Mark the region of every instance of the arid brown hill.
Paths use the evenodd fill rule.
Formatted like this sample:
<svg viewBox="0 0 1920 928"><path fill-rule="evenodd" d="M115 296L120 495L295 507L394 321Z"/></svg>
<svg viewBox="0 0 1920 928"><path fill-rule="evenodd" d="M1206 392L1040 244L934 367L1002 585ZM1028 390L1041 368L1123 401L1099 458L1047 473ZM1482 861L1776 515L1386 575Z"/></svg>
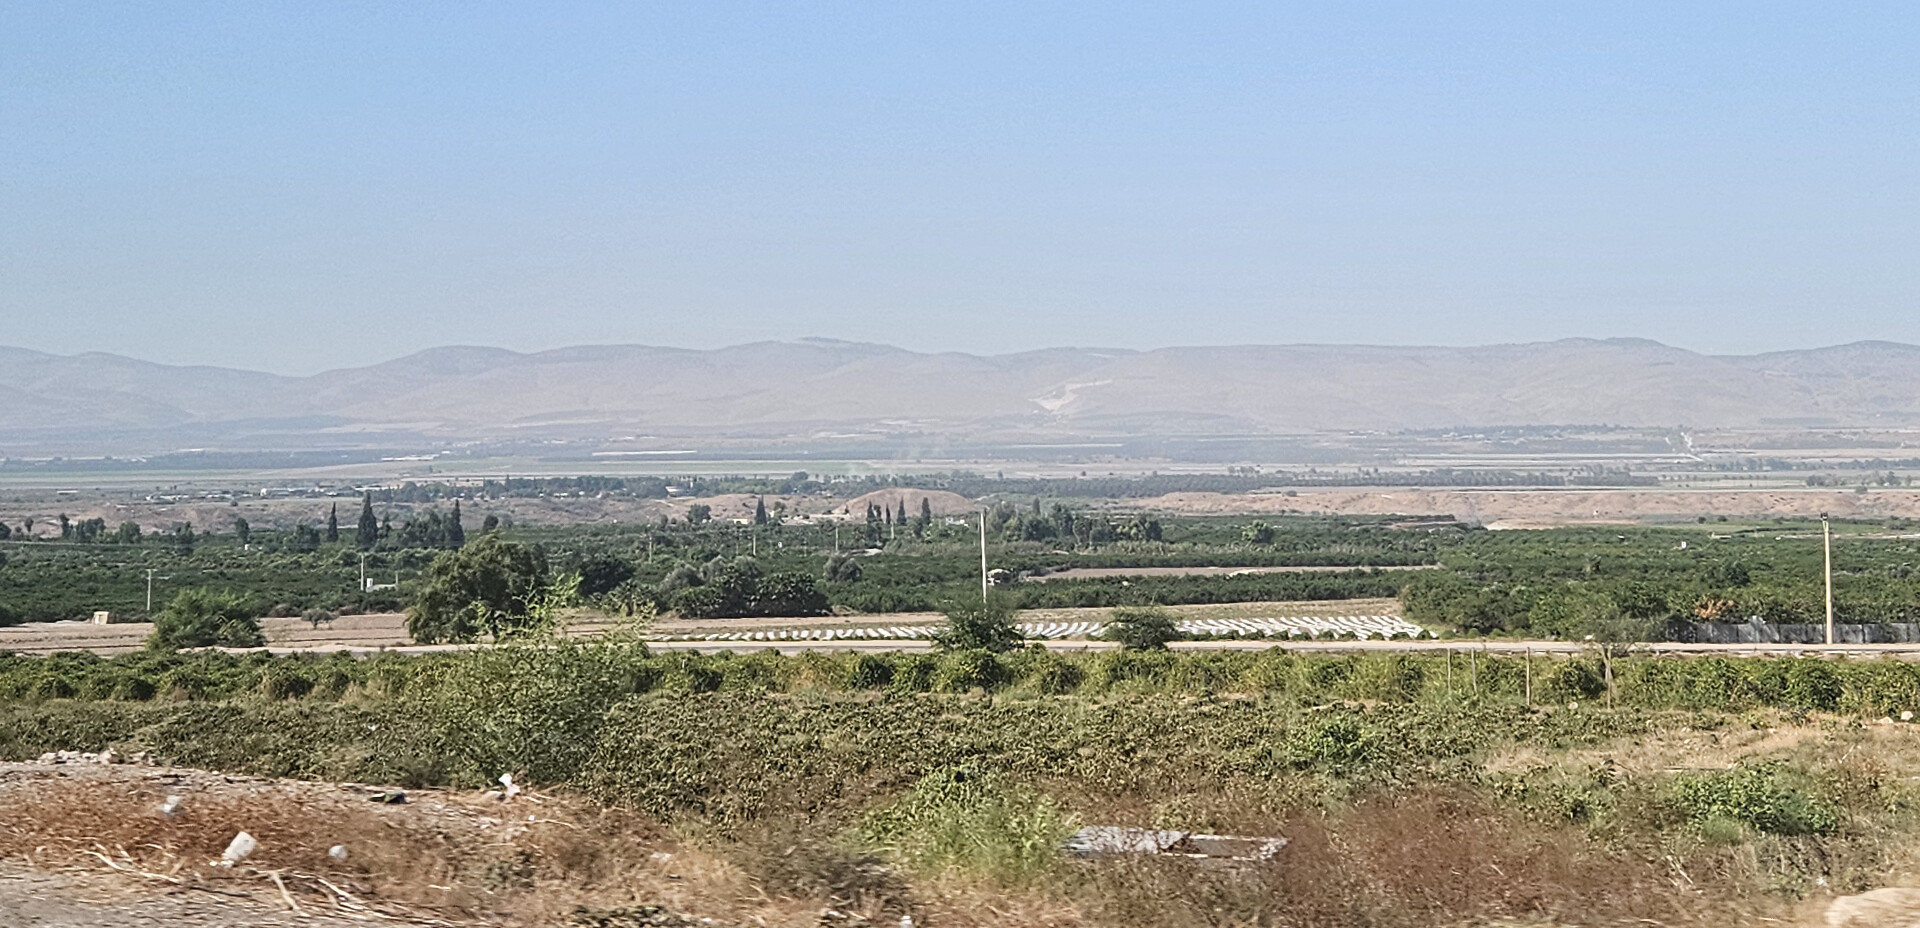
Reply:
<svg viewBox="0 0 1920 928"><path fill-rule="evenodd" d="M0 348L0 442L58 433L272 435L282 443L317 433L400 433L451 439L521 436L600 438L642 435L724 438L874 433L955 436L1189 435L1568 424L1712 428L1775 425L1899 426L1920 424L1920 347L1878 342L1750 356L1708 356L1643 340L1576 340L1467 348L1330 346L1195 347L1154 350L1054 349L998 356L918 353L885 346L824 340L758 343L708 351L634 346L581 347L527 354L484 348L441 348L381 364L303 377L201 367L172 367L99 354L64 357Z"/></svg>

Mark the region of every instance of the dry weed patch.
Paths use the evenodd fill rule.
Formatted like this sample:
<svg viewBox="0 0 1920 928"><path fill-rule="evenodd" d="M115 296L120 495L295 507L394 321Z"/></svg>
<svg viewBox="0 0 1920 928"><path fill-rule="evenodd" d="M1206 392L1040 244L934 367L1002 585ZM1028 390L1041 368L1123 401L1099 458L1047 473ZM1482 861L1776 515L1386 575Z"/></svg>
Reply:
<svg viewBox="0 0 1920 928"><path fill-rule="evenodd" d="M302 910L400 914L564 925L578 908L609 909L651 904L715 919L718 923L809 924L807 903L771 900L739 868L711 855L681 846L654 823L629 814L555 797L504 804L465 794L415 794L407 805L374 804L365 789L235 778L197 772L39 769L20 764L0 780L0 798L10 810L0 828L0 854L42 867L108 868L172 891L240 892ZM220 866L222 852L241 830L256 838L260 849L234 867ZM169 795L182 797L174 816L160 810ZM328 855L335 845L347 849L344 861Z"/></svg>

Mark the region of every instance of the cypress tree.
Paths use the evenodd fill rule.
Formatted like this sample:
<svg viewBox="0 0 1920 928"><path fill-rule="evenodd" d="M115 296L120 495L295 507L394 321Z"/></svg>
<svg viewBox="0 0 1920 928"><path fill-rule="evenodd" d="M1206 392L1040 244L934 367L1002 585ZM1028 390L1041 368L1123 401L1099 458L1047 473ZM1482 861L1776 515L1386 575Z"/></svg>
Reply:
<svg viewBox="0 0 1920 928"><path fill-rule="evenodd" d="M334 503L331 508L327 521L325 538L328 543L338 543L339 537L338 504Z"/></svg>
<svg viewBox="0 0 1920 928"><path fill-rule="evenodd" d="M759 498L756 503L754 518L755 525L764 525L768 523L768 513L764 502L764 498Z"/></svg>
<svg viewBox="0 0 1920 928"><path fill-rule="evenodd" d="M362 512L359 519L356 536L356 546L362 550L370 550L377 545L380 535L380 524L373 510L370 490L364 494Z"/></svg>
<svg viewBox="0 0 1920 928"><path fill-rule="evenodd" d="M452 516L446 530L448 546L453 549L464 548L465 540L460 500L456 498L453 505Z"/></svg>

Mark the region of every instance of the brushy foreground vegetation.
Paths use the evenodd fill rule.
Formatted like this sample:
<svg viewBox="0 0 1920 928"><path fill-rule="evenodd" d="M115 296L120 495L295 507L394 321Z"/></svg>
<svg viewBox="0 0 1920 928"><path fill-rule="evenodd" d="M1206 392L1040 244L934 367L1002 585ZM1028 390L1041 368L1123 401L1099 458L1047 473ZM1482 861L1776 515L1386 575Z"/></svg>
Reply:
<svg viewBox="0 0 1920 928"><path fill-rule="evenodd" d="M1920 708L1920 668L1899 662L1614 658L1611 699L1602 662L1456 655L1333 656L1266 652L1056 654L1035 650L882 655L652 654L632 641L530 644L424 658L318 659L210 654L0 661L0 756L20 758L55 749L150 749L177 763L269 775L479 788L504 773L642 812L735 855L774 890L902 899L901 879L968 882L1075 906L1095 925L1422 925L1529 916L1585 925L1644 918L1667 924L1713 924L1733 911L1778 913L1806 894L1876 885L1913 866L1919 793L1897 772L1920 759L1920 728L1881 721ZM1050 849L1081 821L1289 836L1295 842L1270 866L1206 870L1173 860L1071 865Z"/></svg>

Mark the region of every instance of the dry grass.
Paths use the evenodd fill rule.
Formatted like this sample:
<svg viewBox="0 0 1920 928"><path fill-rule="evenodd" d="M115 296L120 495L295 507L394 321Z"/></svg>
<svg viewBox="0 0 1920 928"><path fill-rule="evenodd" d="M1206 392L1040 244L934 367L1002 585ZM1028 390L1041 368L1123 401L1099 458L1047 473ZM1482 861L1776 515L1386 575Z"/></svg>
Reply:
<svg viewBox="0 0 1920 928"><path fill-rule="evenodd" d="M280 899L268 875L278 873L295 903L314 912L346 909L346 899L397 914L426 915L458 923L561 926L576 909L652 905L726 925L815 926L828 906L889 927L910 912L918 925L961 928L1172 928L1523 925L1535 926L1801 924L1820 899L1796 907L1786 896L1764 893L1767 872L1807 845L1723 848L1606 842L1581 825L1540 820L1474 790L1433 788L1365 796L1322 812L1310 810L1311 778L1258 791L1164 797L1118 797L1080 808L1087 820L1287 836L1291 843L1272 863L1224 865L1156 857L1064 862L1034 885L1011 889L977 873L903 874L840 838L845 829L800 819L758 823L724 841L668 831L652 821L558 796L503 805L471 794L421 793L401 807L370 803L364 791L332 786L120 768L0 767L0 855L41 866L140 871L149 879ZM236 831L245 829L260 841L260 850L239 868L212 865ZM167 819L157 808L168 793L186 797L182 813ZM334 843L350 848L346 863L326 857ZM1820 750L1812 739L1788 749Z"/></svg>
<svg viewBox="0 0 1920 928"><path fill-rule="evenodd" d="M1364 800L1333 816L1295 816L1274 829L1291 840L1285 851L1270 863L1227 867L1164 859L1113 860L1092 866L1079 893L1096 919L1106 923L1202 928L1248 925L1320 926L1553 925L1615 925L1719 926L1787 916L1784 906L1767 900L1741 900L1693 881L1669 860L1603 849L1577 829L1535 822L1464 792L1433 790L1391 799Z"/></svg>
<svg viewBox="0 0 1920 928"><path fill-rule="evenodd" d="M710 854L683 847L658 826L627 814L555 798L504 805L472 797L417 798L407 806L378 805L359 795L316 784L276 784L213 777L184 784L101 776L70 776L11 783L0 796L10 811L0 829L0 854L42 866L112 868L158 884L247 891L269 900L279 895L271 880L276 873L295 904L311 911L350 909L353 901L384 911L527 924L564 924L574 908L654 904L730 924L811 925L820 908L810 900L772 899L736 866ZM236 833L243 830L258 839L260 849L240 866L226 869L215 863ZM158 810L168 793L185 796L182 810L170 819ZM348 847L344 863L327 856L332 845Z"/></svg>
<svg viewBox="0 0 1920 928"><path fill-rule="evenodd" d="M0 770L0 855L39 867L115 871L162 889L194 888L240 894L313 913L384 914L467 923L554 926L570 924L578 908L601 911L651 905L721 925L813 928L829 907L891 926L905 913L922 925L1071 928L1082 923L1073 904L1042 892L1010 892L953 878L911 885L905 877L803 822L768 823L726 842L687 840L640 816L553 795L503 804L470 794L416 793L405 806L369 803L366 791L321 784L229 778L197 772L87 767L52 768L10 764ZM255 836L260 849L236 868L216 864L237 831ZM168 794L184 796L181 811L170 819L158 810ZM326 852L337 843L350 851L344 863Z"/></svg>

